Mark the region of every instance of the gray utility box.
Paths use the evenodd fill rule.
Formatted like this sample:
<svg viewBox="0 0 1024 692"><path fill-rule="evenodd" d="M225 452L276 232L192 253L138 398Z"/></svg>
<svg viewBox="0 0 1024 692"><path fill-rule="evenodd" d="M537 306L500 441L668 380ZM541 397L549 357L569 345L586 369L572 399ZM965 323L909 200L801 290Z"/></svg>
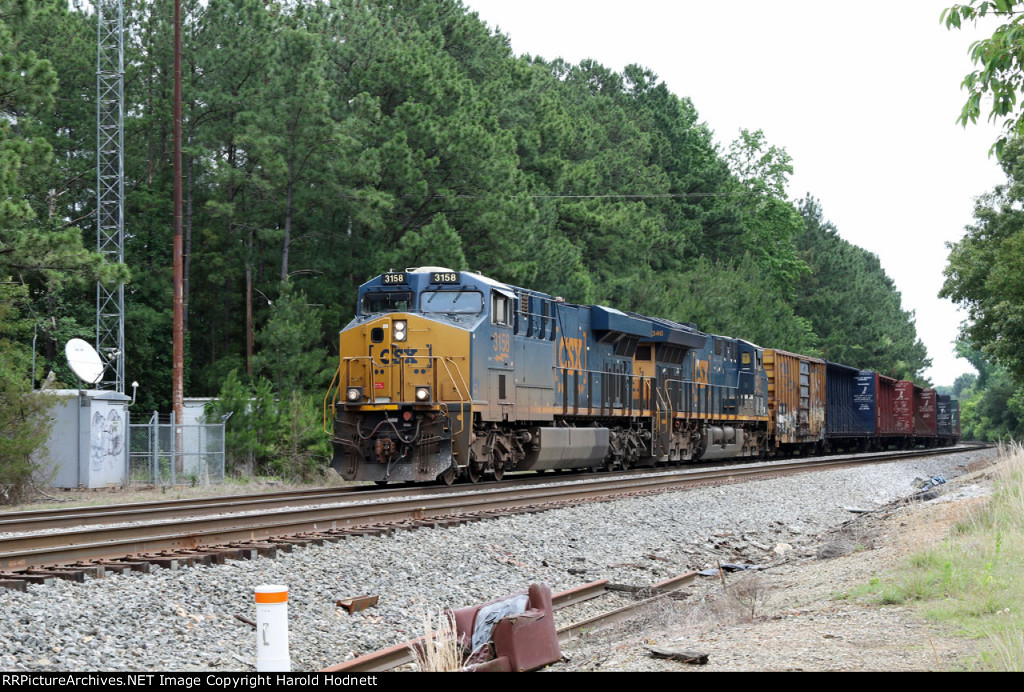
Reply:
<svg viewBox="0 0 1024 692"><path fill-rule="evenodd" d="M51 411L53 422L46 450L40 452L37 460L44 472L44 478L51 486L61 488L100 488L125 486L127 475L128 407L132 398L118 392L99 390L57 390L46 393L56 396L56 401Z"/></svg>

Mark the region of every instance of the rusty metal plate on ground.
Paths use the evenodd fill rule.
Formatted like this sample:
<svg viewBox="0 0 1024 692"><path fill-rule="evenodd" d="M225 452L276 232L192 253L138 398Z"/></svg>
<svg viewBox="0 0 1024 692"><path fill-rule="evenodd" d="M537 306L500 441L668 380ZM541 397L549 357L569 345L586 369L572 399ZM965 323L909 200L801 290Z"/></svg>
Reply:
<svg viewBox="0 0 1024 692"><path fill-rule="evenodd" d="M347 599L339 599L336 604L351 613L358 612L377 605L379 597L378 595L366 595Z"/></svg>

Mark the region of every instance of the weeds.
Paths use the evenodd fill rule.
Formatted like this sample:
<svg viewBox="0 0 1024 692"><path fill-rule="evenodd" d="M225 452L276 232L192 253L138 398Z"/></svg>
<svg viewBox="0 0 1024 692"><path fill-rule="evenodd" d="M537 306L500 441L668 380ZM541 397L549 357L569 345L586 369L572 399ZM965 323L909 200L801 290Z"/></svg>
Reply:
<svg viewBox="0 0 1024 692"><path fill-rule="evenodd" d="M680 617L687 628L700 630L708 626L717 627L756 620L760 616L770 598L771 588L759 574L746 574L721 587L717 587L695 603L688 603L682 610Z"/></svg>
<svg viewBox="0 0 1024 692"><path fill-rule="evenodd" d="M1012 672L1024 672L1024 631L1019 623L1012 623L999 635L989 635L989 644L991 649L987 657L990 667L997 670Z"/></svg>
<svg viewBox="0 0 1024 692"><path fill-rule="evenodd" d="M726 589L726 593L740 608L744 618L749 621L753 621L757 618L759 610L765 606L769 597L769 589L759 575L754 574L744 576L737 580Z"/></svg>
<svg viewBox="0 0 1024 692"><path fill-rule="evenodd" d="M430 613L424 612L422 619L424 634L423 638L417 641L415 646L409 647L420 672L448 672L458 670L462 665L461 653L454 619L450 613L438 614L436 622Z"/></svg>
<svg viewBox="0 0 1024 692"><path fill-rule="evenodd" d="M1000 447L993 495L989 501L955 524L944 541L913 554L898 576L873 581L862 590L873 594L880 604L918 603L929 618L957 627L961 632L988 642L979 662L982 669L1017 671L1024 669L1024 629L1019 619L1020 604L1024 602L1024 580L1019 577L1019 567L1024 561L1024 448L1018 442Z"/></svg>

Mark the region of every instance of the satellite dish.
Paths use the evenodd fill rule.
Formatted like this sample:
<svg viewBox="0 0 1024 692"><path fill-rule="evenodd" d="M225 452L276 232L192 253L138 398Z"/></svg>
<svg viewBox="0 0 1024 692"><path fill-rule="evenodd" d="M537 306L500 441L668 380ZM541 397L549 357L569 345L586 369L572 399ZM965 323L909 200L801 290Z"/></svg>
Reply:
<svg viewBox="0 0 1024 692"><path fill-rule="evenodd" d="M100 356L94 348L84 340L76 338L67 342L65 352L68 363L73 372L83 381L90 384L96 384L101 380L105 367Z"/></svg>

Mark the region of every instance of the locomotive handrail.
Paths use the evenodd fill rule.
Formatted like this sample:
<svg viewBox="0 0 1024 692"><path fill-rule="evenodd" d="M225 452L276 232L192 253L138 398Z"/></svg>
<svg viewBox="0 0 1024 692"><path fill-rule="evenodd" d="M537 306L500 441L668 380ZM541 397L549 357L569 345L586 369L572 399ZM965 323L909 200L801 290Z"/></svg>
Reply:
<svg viewBox="0 0 1024 692"><path fill-rule="evenodd" d="M671 401L667 395L667 391L663 394L660 388L655 387L653 388L657 396L659 405L664 407L669 413L670 420L673 416L673 409Z"/></svg>
<svg viewBox="0 0 1024 692"><path fill-rule="evenodd" d="M341 362L339 364L332 379L324 398L323 417L323 430L327 435L333 432L327 429L327 410L330 405L332 422L335 417L336 408L333 399L331 399L331 393L334 388L335 382L338 382L340 392L340 384ZM330 404L327 403L330 398Z"/></svg>
<svg viewBox="0 0 1024 692"><path fill-rule="evenodd" d="M671 402L671 396L668 390L669 383L676 383L682 385L685 392L687 385L695 385L699 387L705 388L705 395L698 398L696 412L684 407L686 411L685 419L699 416L703 413L705 416L710 415L710 407L708 403L709 396L712 392L721 390L725 393L734 392L738 392L739 386L733 387L729 385L706 383L693 380L673 379L664 379L664 383L666 395ZM704 411L700 411L700 404L704 403ZM723 399L720 395L719 400Z"/></svg>
<svg viewBox="0 0 1024 692"><path fill-rule="evenodd" d="M452 374L448 367L448 363L455 365L452 356L446 356L442 362L445 365L445 369L454 388L459 397L460 404L471 403L469 388L462 375L462 372L456 366L456 371L459 375L462 384L466 389L466 394L464 397ZM460 419L461 427L455 434L461 434L465 428L465 419L467 415L467 411L462 411L461 421ZM458 358L463 359L463 357Z"/></svg>
<svg viewBox="0 0 1024 692"><path fill-rule="evenodd" d="M379 365L383 368L383 364L376 362L371 354L364 356L348 356L341 358L346 368L345 380L347 384L351 378L351 365L353 361L362 360L368 360L370 365L369 384L371 385L366 394L370 397L376 388L375 368ZM339 365L339 373L341 366Z"/></svg>
<svg viewBox="0 0 1024 692"><path fill-rule="evenodd" d="M469 390L461 371L456 366L455 370L459 376L457 381L449 367L449 363L455 366L454 359L464 360L464 357L446 356L398 356L392 364L399 364L399 392L404 394L406 359L422 359L426 358L432 361L437 361L443 366L460 404L472 403L468 395ZM326 426L327 410L328 406L327 402L337 380L339 392L341 387L340 377L343 364L345 368L345 382L350 381L351 365L354 361L367 360L370 366L369 385L366 396L371 396L375 389L376 379L374 371L375 366L385 367L383 363L379 363L370 355L343 357L325 396L324 417L324 432L330 433ZM433 366L431 383L432 391L435 395L438 391L438 368ZM464 413L460 429L454 434L460 434L465 428ZM336 408L333 402L329 405L333 412ZM462 393L464 387L466 394Z"/></svg>
<svg viewBox="0 0 1024 692"><path fill-rule="evenodd" d="M572 407L577 414L581 408L588 409L588 414L592 414L594 408L599 408L602 416L606 407L605 402L607 391L603 387L600 407L595 407L591 394L592 378L595 375L626 378L629 384L627 388L628 396L623 399L619 407L629 415L639 415L644 411L642 389L640 398L635 399L632 390L633 383L639 379L642 388L643 382L656 383L656 376L647 376L631 373L584 369L585 368L572 368L555 364L551 369L556 372L555 377L556 383L560 378L556 371L561 371L561 378L563 382L563 399L562 404L563 414L567 414L570 406L568 388L568 378L571 373L574 380L574 390L578 387L580 374L586 375L584 380L587 386L586 406L581 407L578 400L578 396L574 395ZM614 405L610 405L606 408L615 409Z"/></svg>
<svg viewBox="0 0 1024 692"><path fill-rule="evenodd" d="M430 355L425 357L431 361L437 361L443 366L460 404L472 403L468 395L469 390L461 371L457 366L455 369L463 386L466 390L465 396L448 365L455 365L454 359L465 360L463 356L438 356ZM405 377L406 359L421 360L424 356L416 356L400 356L396 359L400 362L399 381L399 391L404 393L405 383ZM438 384L438 367L431 367L432 372L431 387L435 397L439 391ZM463 413L460 429L454 434L461 434L465 427L465 413Z"/></svg>

